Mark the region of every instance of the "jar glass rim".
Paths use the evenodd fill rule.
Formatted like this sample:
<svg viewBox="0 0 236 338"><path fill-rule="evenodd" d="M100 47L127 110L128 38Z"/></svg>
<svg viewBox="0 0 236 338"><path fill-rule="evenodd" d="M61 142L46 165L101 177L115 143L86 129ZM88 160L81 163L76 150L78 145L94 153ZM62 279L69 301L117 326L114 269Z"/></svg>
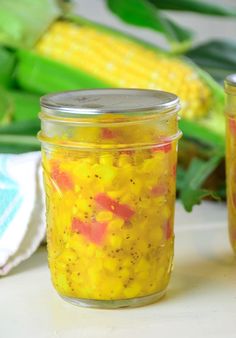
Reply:
<svg viewBox="0 0 236 338"><path fill-rule="evenodd" d="M48 94L41 97L40 102L42 112L44 113L50 118L60 119L67 118L92 117L95 115L118 114L127 115L134 115L160 113L166 113L179 108L180 106L179 98L174 94L168 92L156 90L146 89L105 88L101 89L91 89L67 91Z"/></svg>

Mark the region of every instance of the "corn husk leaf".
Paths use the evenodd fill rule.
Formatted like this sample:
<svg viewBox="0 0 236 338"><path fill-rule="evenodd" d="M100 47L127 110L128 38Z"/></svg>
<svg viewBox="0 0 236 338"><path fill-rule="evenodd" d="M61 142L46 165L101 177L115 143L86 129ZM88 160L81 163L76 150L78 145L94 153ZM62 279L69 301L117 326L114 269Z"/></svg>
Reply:
<svg viewBox="0 0 236 338"><path fill-rule="evenodd" d="M61 15L61 11L56 1L57 0L1 0L0 21L0 44L13 47L20 47L29 48L33 46L38 39L54 20Z"/></svg>
<svg viewBox="0 0 236 338"><path fill-rule="evenodd" d="M189 167L187 171L182 170L180 169L178 176L177 185L179 192L179 196L182 203L186 211L192 211L193 206L201 203L202 199L206 197L211 197L215 199L219 199L220 198L215 191L208 190L202 188L202 186L211 173L215 170L222 160L224 156L224 152L218 151L212 155L210 159L205 161L198 158L194 158L191 162Z"/></svg>
<svg viewBox="0 0 236 338"><path fill-rule="evenodd" d="M213 40L206 43L200 45L188 51L186 55L190 58L203 69L219 82L223 83L226 76L232 73L236 73L236 42L228 40Z"/></svg>
<svg viewBox="0 0 236 338"><path fill-rule="evenodd" d="M163 34L175 50L180 49L186 48L190 43L192 39L193 35L192 31L179 25L166 17L164 13L160 11L151 3L147 0L118 0L120 1L112 0L106 0L106 4L111 11L126 23L142 27L149 28L162 34Z"/></svg>
<svg viewBox="0 0 236 338"><path fill-rule="evenodd" d="M6 90L0 87L0 126L3 126L9 123L11 120L13 116L13 107L12 102L10 98L10 96Z"/></svg>
<svg viewBox="0 0 236 338"><path fill-rule="evenodd" d="M9 50L5 48L0 46L0 86L5 87L9 87L12 83L14 70L16 62L16 59L15 52Z"/></svg>
<svg viewBox="0 0 236 338"><path fill-rule="evenodd" d="M147 1L151 3L160 9L166 10L183 11L192 12L207 15L222 16L231 17L235 17L236 15L236 7L231 7L226 5L222 3L222 5L213 3L214 2L209 2L201 0L177 0L179 1L173 0L149 0Z"/></svg>
<svg viewBox="0 0 236 338"><path fill-rule="evenodd" d="M24 121L19 121L13 122L5 126L0 126L0 153L20 153L38 150L40 149L40 144L36 137L36 135L40 128L40 123L38 119L34 119L30 120Z"/></svg>
<svg viewBox="0 0 236 338"><path fill-rule="evenodd" d="M214 130L209 129L208 127L192 121L184 119L179 120L179 126L182 132L183 132L184 138L191 140L193 140L206 147L216 147L222 149L224 149L225 145L225 139L224 132L221 133L221 130L225 131L224 130L224 125L221 126L220 132L217 132Z"/></svg>

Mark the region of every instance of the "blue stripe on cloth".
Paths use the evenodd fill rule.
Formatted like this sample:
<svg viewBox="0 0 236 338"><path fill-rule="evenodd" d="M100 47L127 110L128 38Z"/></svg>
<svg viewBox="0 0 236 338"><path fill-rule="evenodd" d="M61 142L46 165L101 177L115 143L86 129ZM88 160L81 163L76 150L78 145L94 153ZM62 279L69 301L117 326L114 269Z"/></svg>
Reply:
<svg viewBox="0 0 236 338"><path fill-rule="evenodd" d="M10 224L18 211L23 201L23 199L19 194L15 200L16 201L11 201L11 205L9 207L9 214L8 212L5 218L3 214L4 219L2 222L0 217L0 237L1 238L7 229L10 225ZM13 202L15 203L12 203Z"/></svg>
<svg viewBox="0 0 236 338"><path fill-rule="evenodd" d="M6 165L8 157L9 156L3 155L0 158L0 237L2 236L12 221L20 207L22 203L23 199L20 194L19 187L18 183L16 181L9 177L6 169Z"/></svg>
<svg viewBox="0 0 236 338"><path fill-rule="evenodd" d="M8 188L10 186L17 187L18 187L18 183L16 181L9 177L6 167L8 156L4 155L0 156L0 189L2 189L2 184L4 189L5 184Z"/></svg>

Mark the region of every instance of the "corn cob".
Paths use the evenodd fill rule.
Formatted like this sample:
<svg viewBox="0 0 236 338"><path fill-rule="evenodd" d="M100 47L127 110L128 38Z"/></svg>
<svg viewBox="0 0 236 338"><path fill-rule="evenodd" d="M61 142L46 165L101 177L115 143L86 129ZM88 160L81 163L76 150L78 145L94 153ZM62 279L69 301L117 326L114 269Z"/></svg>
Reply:
<svg viewBox="0 0 236 338"><path fill-rule="evenodd" d="M18 67L18 81L22 87L42 93L52 91L83 88L110 87L145 88L165 90L176 94L180 97L182 105L182 118L190 120L199 121L206 126L222 135L224 131L223 115L221 114L223 105L223 91L209 76L185 59L175 56L170 56L155 47L146 44L138 40L99 25L76 18L72 20L63 20L55 21L37 43L31 53L24 52ZM48 73L47 81L43 74ZM30 72L30 76L25 75Z"/></svg>
<svg viewBox="0 0 236 338"><path fill-rule="evenodd" d="M138 88L161 89L167 91L174 92L181 98L183 107L182 112L183 117L191 118L204 116L209 109L211 102L211 93L207 85L201 80L192 67L176 58L168 58L163 54L158 54L154 51L127 39L114 36L85 25L80 27L74 23L63 21L58 21L53 24L45 35L40 40L35 49L39 54L80 69L94 76L102 79L111 86L116 87Z"/></svg>

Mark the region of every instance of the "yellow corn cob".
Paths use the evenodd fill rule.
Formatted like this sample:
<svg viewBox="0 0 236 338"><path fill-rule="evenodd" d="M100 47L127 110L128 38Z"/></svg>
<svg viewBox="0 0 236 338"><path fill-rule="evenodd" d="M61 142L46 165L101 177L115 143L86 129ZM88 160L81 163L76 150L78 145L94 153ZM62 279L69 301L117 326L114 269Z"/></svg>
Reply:
<svg viewBox="0 0 236 338"><path fill-rule="evenodd" d="M179 59L175 57L171 57L148 48L131 40L117 36L95 28L91 26L81 25L66 21L56 21L47 32L40 40L35 48L36 52L42 55L79 69L105 81L112 87L141 88L156 89L172 92L180 97L182 104L182 116L186 118L200 118L206 115L212 102L212 94L209 88L200 77L193 67Z"/></svg>

